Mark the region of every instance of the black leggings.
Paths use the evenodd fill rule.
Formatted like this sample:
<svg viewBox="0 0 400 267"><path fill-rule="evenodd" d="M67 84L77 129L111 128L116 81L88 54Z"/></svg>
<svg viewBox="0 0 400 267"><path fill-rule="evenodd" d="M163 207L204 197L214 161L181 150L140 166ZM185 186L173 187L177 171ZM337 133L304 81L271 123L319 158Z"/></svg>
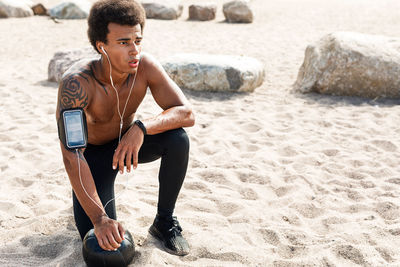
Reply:
<svg viewBox="0 0 400 267"><path fill-rule="evenodd" d="M172 214L177 198L185 177L188 163L189 151L189 140L185 131L181 128L154 135L146 135L142 146L139 152L139 163L146 163L156 160L161 157L161 163L159 173L159 182L158 213ZM118 170L112 170L112 161L115 150L118 144L118 139L103 145L88 145L84 153L85 158L91 171L96 186L97 192L104 206L107 201L114 198L114 183ZM80 204L76 196L73 191L73 206L76 225L82 239L89 230L94 227ZM115 200L106 206L106 212L109 217L116 220Z"/></svg>

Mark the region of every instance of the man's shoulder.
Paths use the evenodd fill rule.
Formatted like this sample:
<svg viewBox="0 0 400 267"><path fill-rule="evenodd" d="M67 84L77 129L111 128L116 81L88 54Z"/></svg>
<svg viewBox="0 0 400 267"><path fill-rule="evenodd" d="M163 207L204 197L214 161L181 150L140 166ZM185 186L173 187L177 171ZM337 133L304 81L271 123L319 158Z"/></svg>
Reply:
<svg viewBox="0 0 400 267"><path fill-rule="evenodd" d="M93 63L94 65L95 59L83 59L76 62L67 69L62 76L62 83L73 81L73 80L81 82L85 82L90 83L88 82L94 78L92 68Z"/></svg>
<svg viewBox="0 0 400 267"><path fill-rule="evenodd" d="M156 64L154 63L159 64L158 60L151 54L146 52L142 52L141 55L140 59L140 63L146 67Z"/></svg>

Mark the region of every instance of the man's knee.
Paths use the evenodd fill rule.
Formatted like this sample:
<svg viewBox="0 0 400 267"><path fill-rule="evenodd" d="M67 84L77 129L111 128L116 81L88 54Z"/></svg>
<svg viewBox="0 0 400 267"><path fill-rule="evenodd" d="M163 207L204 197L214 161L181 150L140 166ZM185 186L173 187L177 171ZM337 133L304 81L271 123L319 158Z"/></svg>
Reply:
<svg viewBox="0 0 400 267"><path fill-rule="evenodd" d="M165 144L168 150L172 150L181 153L185 154L189 153L189 147L190 145L189 138L186 132L183 128L179 128L177 129L171 130L167 132L166 131L167 137L165 141L167 143Z"/></svg>

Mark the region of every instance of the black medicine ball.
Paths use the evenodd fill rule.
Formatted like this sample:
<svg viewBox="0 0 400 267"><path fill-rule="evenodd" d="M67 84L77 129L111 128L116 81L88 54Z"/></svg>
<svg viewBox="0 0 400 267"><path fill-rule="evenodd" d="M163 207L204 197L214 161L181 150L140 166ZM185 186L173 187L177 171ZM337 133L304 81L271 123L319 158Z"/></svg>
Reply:
<svg viewBox="0 0 400 267"><path fill-rule="evenodd" d="M94 229L92 229L84 236L82 251L84 260L88 267L123 267L127 266L133 259L135 250L134 246L134 242L130 232L126 230L124 235L124 239L119 248L115 251L108 251L104 250L99 246L98 242L94 233Z"/></svg>

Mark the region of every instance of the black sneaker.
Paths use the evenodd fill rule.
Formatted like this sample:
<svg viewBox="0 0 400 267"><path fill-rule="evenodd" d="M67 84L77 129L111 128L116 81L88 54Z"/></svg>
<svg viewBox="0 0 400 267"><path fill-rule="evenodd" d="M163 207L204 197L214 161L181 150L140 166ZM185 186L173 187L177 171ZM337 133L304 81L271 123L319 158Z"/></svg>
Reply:
<svg viewBox="0 0 400 267"><path fill-rule="evenodd" d="M182 256L189 254L189 246L187 242L181 234L182 230L176 217L174 216L170 217L169 219L165 219L158 216L157 215L152 225L149 229L149 233L156 238L162 242L164 246L166 251L170 253L175 255Z"/></svg>

